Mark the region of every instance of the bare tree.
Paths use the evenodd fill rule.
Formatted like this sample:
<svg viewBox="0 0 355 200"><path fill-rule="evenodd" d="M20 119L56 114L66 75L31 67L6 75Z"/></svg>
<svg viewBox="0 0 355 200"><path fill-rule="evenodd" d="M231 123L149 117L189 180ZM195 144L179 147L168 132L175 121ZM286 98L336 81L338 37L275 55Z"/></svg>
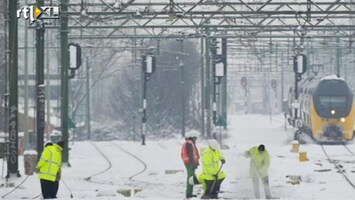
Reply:
<svg viewBox="0 0 355 200"><path fill-rule="evenodd" d="M152 134L163 136L168 136L180 132L181 126L181 112L182 108L181 99L181 67L179 64L182 58L184 65L184 83L186 118L186 123L187 129L199 127L199 115L200 105L198 100L200 97L200 92L198 88L200 65L199 56L196 44L190 41L184 42L184 53L188 53L190 56L183 56L179 54L180 50L180 44L175 41L165 43L161 45L160 54L157 58L157 68L155 72L147 83L147 130ZM117 80L109 98L111 101L111 107L110 117L119 121L124 121L122 127L117 127L117 129L128 131L132 128L130 125L134 123L132 120L136 120L136 122L140 122L141 116L139 109L142 107L141 102L141 66L129 70L125 70Z"/></svg>
<svg viewBox="0 0 355 200"><path fill-rule="evenodd" d="M85 55L84 55L82 67L76 72L75 78L71 80L71 107L70 112L71 118L75 120L77 115L78 110L83 104L87 98L88 92L86 89L86 81L88 77L86 77L86 64L90 64L90 74L92 74L90 79L89 90L93 89L99 82L106 81L111 77L114 76L121 70L119 66L117 68L117 62L123 54L126 48L121 48L120 50L110 49L106 49L102 50L100 47L108 46L108 44L101 42L97 44L98 49L87 50Z"/></svg>

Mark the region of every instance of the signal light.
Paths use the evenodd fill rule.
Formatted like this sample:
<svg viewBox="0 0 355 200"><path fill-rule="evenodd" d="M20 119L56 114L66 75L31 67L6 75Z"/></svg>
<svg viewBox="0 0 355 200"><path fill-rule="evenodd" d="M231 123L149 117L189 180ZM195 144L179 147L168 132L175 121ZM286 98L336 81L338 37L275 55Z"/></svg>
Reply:
<svg viewBox="0 0 355 200"><path fill-rule="evenodd" d="M79 44L75 43L69 43L69 69L74 70L78 70L82 63L81 55L82 56L81 50L81 46Z"/></svg>

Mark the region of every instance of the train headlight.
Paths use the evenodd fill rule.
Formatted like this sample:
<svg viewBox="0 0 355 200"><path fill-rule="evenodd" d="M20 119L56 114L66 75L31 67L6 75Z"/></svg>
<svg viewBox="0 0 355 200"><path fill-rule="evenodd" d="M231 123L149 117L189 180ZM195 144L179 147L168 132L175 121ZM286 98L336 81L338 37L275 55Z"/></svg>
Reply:
<svg viewBox="0 0 355 200"><path fill-rule="evenodd" d="M331 110L331 114L334 115L336 113L335 110Z"/></svg>
<svg viewBox="0 0 355 200"><path fill-rule="evenodd" d="M344 123L345 122L345 118L341 118L340 121Z"/></svg>

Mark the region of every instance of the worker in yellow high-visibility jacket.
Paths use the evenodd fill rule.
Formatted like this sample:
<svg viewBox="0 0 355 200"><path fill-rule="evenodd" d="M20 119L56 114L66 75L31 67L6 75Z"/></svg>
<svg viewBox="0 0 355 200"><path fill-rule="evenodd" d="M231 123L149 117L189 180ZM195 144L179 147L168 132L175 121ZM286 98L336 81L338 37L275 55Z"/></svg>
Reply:
<svg viewBox="0 0 355 200"><path fill-rule="evenodd" d="M204 189L204 193L201 199L217 199L220 188L222 181L226 178L227 174L222 170L222 166L225 162L225 156L220 151L218 142L215 140L209 140L209 145L202 153L202 162L203 172L197 176L192 177L191 176L189 180L190 184L202 184Z"/></svg>
<svg viewBox="0 0 355 200"><path fill-rule="evenodd" d="M268 171L270 164L270 156L268 152L263 144L261 144L261 145L253 147L244 153L245 158L246 157L250 157L250 168L249 172L251 177L252 177L254 192L256 198L260 198L259 184L259 180L260 178L263 185L265 193L265 197L268 199L272 198L271 197L269 185Z"/></svg>
<svg viewBox="0 0 355 200"><path fill-rule="evenodd" d="M41 157L36 167L39 174L43 199L47 199L56 198L58 187L58 183L60 179L62 163L62 153L64 145L65 144L61 141L56 144L46 146L41 155Z"/></svg>

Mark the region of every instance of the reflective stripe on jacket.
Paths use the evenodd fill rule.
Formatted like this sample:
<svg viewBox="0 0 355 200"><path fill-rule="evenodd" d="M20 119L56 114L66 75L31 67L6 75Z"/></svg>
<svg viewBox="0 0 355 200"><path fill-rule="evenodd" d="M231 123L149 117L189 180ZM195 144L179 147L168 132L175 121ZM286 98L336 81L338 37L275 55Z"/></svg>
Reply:
<svg viewBox="0 0 355 200"><path fill-rule="evenodd" d="M199 160L200 156L199 157L199 152L195 143L191 140L186 140L182 147L181 153L181 157L185 165L186 164L194 164L198 165L199 164Z"/></svg>
<svg viewBox="0 0 355 200"><path fill-rule="evenodd" d="M52 145L54 146L47 146L44 150L41 155L41 157L37 165L37 167L39 170L39 178L42 179L52 181L56 181L57 175L60 172L62 164L62 147L56 144Z"/></svg>
<svg viewBox="0 0 355 200"><path fill-rule="evenodd" d="M209 147L203 151L202 155L202 159L203 173L200 174L197 178L200 183L202 183L204 179L205 180L215 180L215 179L214 175L218 173L218 179L222 179L226 177L227 175L226 173L221 170L221 162L220 160L224 159L224 155L221 153L219 149L214 150Z"/></svg>
<svg viewBox="0 0 355 200"><path fill-rule="evenodd" d="M259 152L257 145L246 152L249 156L250 154L250 170L249 172L252 177L258 177L262 178L268 176L268 169L270 165L270 157L268 151L266 150L263 152Z"/></svg>

